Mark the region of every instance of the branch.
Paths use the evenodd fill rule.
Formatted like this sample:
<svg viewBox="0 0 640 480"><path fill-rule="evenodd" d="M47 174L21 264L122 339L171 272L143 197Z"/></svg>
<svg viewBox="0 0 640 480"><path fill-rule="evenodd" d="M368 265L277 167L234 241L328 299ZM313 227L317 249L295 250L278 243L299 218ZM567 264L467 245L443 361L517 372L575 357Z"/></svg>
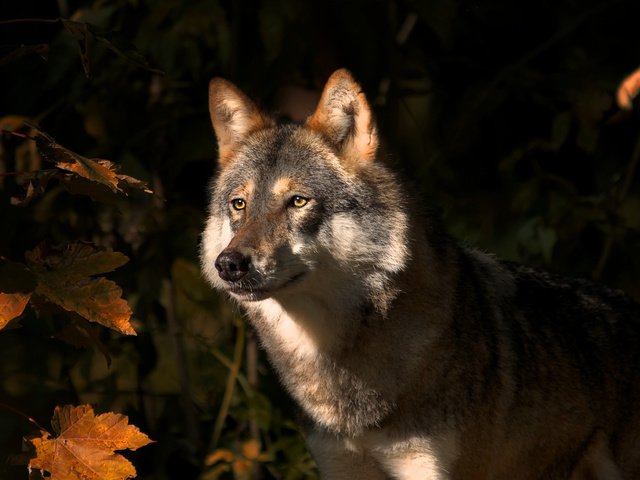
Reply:
<svg viewBox="0 0 640 480"><path fill-rule="evenodd" d="M631 158L629 162L621 188L614 197L614 211L617 212L625 199L631 187L640 159L640 133L634 147ZM613 233L609 233L606 237L600 256L591 276L595 280L600 278L604 270L612 249L614 241Z"/></svg>
<svg viewBox="0 0 640 480"><path fill-rule="evenodd" d="M245 322L241 318L237 323L238 327L234 352L233 364L231 366L227 380L226 387L222 402L215 424L213 433L208 450L208 452L214 452L220 439L221 434L233 397L236 381L241 367L244 349L245 337Z"/></svg>

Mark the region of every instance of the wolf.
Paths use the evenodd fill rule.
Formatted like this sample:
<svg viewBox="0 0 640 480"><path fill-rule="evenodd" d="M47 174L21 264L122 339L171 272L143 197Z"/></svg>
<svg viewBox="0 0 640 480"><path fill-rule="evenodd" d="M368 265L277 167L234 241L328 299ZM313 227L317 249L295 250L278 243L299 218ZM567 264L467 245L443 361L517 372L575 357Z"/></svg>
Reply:
<svg viewBox="0 0 640 480"><path fill-rule="evenodd" d="M640 306L622 293L501 260L456 241L446 231L437 215L431 214L381 158L377 128L367 98L348 70L340 69L329 78L314 112L304 123L286 123L269 116L233 84L217 77L210 82L209 110L218 145L218 170L211 183L209 212L201 241L201 263L204 276L243 307L284 386L301 410L301 431L324 479L535 480L601 480L640 479Z"/></svg>

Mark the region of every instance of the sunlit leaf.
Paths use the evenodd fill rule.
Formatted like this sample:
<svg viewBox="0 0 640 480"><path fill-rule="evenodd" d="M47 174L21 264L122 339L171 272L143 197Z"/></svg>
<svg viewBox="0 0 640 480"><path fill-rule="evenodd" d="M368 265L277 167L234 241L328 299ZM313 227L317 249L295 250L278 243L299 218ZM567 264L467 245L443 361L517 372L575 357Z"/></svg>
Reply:
<svg viewBox="0 0 640 480"><path fill-rule="evenodd" d="M58 168L75 174L85 179L106 187L114 193L124 193L125 189L134 189L141 190L147 193L153 193L143 181L118 173L118 165L108 160L87 158L68 149L57 143L52 137L33 126L33 137L40 155L46 160L52 163Z"/></svg>
<svg viewBox="0 0 640 480"><path fill-rule="evenodd" d="M133 465L124 457L114 452L118 450L128 449L135 450L152 442L149 437L133 425L128 425L128 418L123 415L109 412L96 416L91 406L83 405L76 407L69 405L62 407L56 407L51 423L56 436L52 437L49 432L42 432L42 436L30 440L36 451L36 457L30 460L29 469L38 469L48 473L51 480L120 480L136 477L136 471Z"/></svg>
<svg viewBox="0 0 640 480"><path fill-rule="evenodd" d="M633 100L637 97L640 92L640 68L639 68L625 78L620 85L617 92L617 102L620 108L627 110L631 110L633 107Z"/></svg>
<svg viewBox="0 0 640 480"><path fill-rule="evenodd" d="M43 244L24 254L30 266L37 274L37 284L36 293L43 296L49 301L68 311L75 312L91 322L95 322L125 334L135 335L135 331L129 321L132 312L127 302L121 298L122 290L112 281L102 278L92 278L91 276L109 272L127 262L128 258L121 253L104 250L83 242L74 242L61 249L50 249Z"/></svg>
<svg viewBox="0 0 640 480"><path fill-rule="evenodd" d="M45 296L50 301L60 306L66 310L75 312L90 321L98 323L127 335L135 335L136 333L129 321L132 312L127 302L121 298L122 290L112 281L102 278L87 280L83 283L67 284L59 281L61 277L44 275L39 278L37 293Z"/></svg>
<svg viewBox="0 0 640 480"><path fill-rule="evenodd" d="M128 262L128 257L124 254L103 249L89 243L77 241L70 243L59 249L49 248L44 243L25 253L25 257L31 266L45 271L49 274L55 274L65 277L60 280L70 283L78 281L85 277L111 272Z"/></svg>
<svg viewBox="0 0 640 480"><path fill-rule="evenodd" d="M0 293L0 329L4 328L10 321L22 314L32 294L13 293L15 294Z"/></svg>
<svg viewBox="0 0 640 480"><path fill-rule="evenodd" d="M114 192L119 190L118 185L118 181L115 170L115 165L107 160L89 159L69 150L55 142L53 138L40 130L36 130L34 137L36 144L41 155L47 160L55 164L58 168L70 171L90 180L107 186Z"/></svg>
<svg viewBox="0 0 640 480"><path fill-rule="evenodd" d="M218 449L212 453L207 456L205 460L205 464L210 466L222 461L225 462L231 462L235 457L234 453L229 450L225 449Z"/></svg>

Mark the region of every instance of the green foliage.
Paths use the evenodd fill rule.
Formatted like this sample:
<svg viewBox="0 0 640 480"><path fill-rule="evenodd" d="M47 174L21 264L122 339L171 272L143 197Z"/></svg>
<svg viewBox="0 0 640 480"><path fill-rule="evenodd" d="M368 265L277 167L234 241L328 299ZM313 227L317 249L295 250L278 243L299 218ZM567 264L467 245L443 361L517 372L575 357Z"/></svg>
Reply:
<svg viewBox="0 0 640 480"><path fill-rule="evenodd" d="M207 112L207 83L215 75L229 78L268 107L299 120L309 113L327 76L337 67L350 67L373 102L390 157L431 203L440 206L449 229L462 239L510 259L539 264L564 273L595 277L639 297L640 191L635 173L640 154L638 111L623 112L614 105L617 86L640 62L636 24L640 7L634 0L534 2L436 0L323 2L264 1L252 4L214 0L83 0L68 12L68 2L14 2L4 14L18 21L0 23L5 41L0 50L0 122L3 133L0 154L0 291L5 294L51 293L48 303L18 297L7 312L25 311L0 333L0 478L26 478L26 460L20 454L21 438L35 430L15 409L45 424L55 405L92 403L97 410L122 412L157 442L129 456L143 479L185 478L314 478L312 463L303 446L287 402L265 360L245 336L240 312L206 286L199 273L197 247L206 209L207 178L214 172L215 144ZM49 280L87 288L101 275L123 292L137 336L125 336L85 320L84 313L57 297L65 291L47 287ZM64 264L65 250L92 244L92 252L120 252L130 260L117 268L82 269L81 279L38 271L42 239Z"/></svg>

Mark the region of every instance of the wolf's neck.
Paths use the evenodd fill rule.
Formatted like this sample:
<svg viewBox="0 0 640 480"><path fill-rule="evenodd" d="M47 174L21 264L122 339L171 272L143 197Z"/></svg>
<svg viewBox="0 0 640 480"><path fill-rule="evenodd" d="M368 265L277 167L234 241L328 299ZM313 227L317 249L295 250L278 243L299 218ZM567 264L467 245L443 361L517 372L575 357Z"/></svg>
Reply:
<svg viewBox="0 0 640 480"><path fill-rule="evenodd" d="M246 305L249 313L265 346L271 353L278 351L282 354L300 358L308 356L314 357L321 353L337 352L346 347L347 342L352 341L353 335L362 319L371 306L365 295L352 292L348 295L344 292L340 293L335 292L329 293L323 292L294 295L276 299L272 298Z"/></svg>
<svg viewBox="0 0 640 480"><path fill-rule="evenodd" d="M352 434L379 423L392 409L399 396L412 384L428 381L424 372L439 365L437 350L432 354L426 352L437 343L450 315L448 311L449 295L445 285L449 280L438 267L443 251L439 260L431 255L416 253L406 271L397 273L395 277L370 277L367 281L337 282L340 288L330 289L325 285L318 285L315 291L306 290L295 295L246 304L249 314L271 359L286 387L314 419L334 432Z"/></svg>

